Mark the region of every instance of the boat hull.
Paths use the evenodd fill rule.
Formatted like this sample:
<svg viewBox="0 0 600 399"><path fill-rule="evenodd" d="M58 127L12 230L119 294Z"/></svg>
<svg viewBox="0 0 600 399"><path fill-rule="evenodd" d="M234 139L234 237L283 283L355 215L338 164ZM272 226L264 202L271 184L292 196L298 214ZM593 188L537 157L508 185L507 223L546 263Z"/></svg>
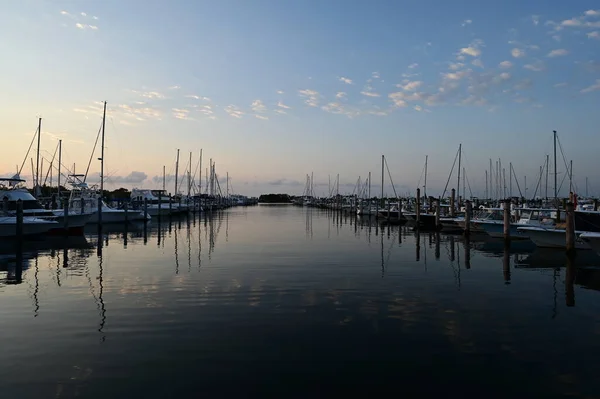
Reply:
<svg viewBox="0 0 600 399"><path fill-rule="evenodd" d="M31 236L42 235L50 231L53 227L57 227L59 223L52 221L47 221L38 219L32 220L24 217L23 224L23 236ZM7 238L16 237L16 217L4 217L0 219L0 237Z"/></svg>
<svg viewBox="0 0 600 399"><path fill-rule="evenodd" d="M563 229L548 229L532 227L522 227L518 228L518 232L527 236L537 247L544 248L553 248L566 249L566 231ZM575 248L581 250L590 250L591 246L586 242L578 238L577 237L575 244Z"/></svg>

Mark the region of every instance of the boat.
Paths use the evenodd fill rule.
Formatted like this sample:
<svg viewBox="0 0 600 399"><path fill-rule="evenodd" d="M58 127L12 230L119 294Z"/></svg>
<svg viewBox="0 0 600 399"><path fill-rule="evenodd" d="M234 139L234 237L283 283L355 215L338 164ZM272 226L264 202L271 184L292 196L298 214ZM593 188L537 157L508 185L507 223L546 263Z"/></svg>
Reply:
<svg viewBox="0 0 600 399"><path fill-rule="evenodd" d="M92 216L92 212L70 212L65 216L64 209L46 209L40 203L22 184L26 181L15 176L11 178L0 178L0 194L7 216L16 216L17 201L21 199L23 206L23 217L33 217L57 222L54 227L47 232L53 234L69 233L67 234L83 234L84 225L89 222Z"/></svg>
<svg viewBox="0 0 600 399"><path fill-rule="evenodd" d="M600 255L600 233L596 232L584 232L579 235L580 239L589 244L590 247L596 252Z"/></svg>
<svg viewBox="0 0 600 399"><path fill-rule="evenodd" d="M23 230L22 232L23 236L28 236L41 235L47 233L51 230L59 227L59 223L56 221L33 217L23 217ZM7 238L13 238L17 236L17 216L0 216L0 237Z"/></svg>
<svg viewBox="0 0 600 399"><path fill-rule="evenodd" d="M524 227L518 227L518 232L526 236L535 243L537 247L544 248L559 248L566 249L566 230L562 228L558 228L550 226L546 227L540 226L528 226ZM576 238L575 245L575 249L584 250L590 250L591 248L590 244L580 238L580 235L584 232L576 231L575 234Z"/></svg>
<svg viewBox="0 0 600 399"><path fill-rule="evenodd" d="M163 216L167 216L178 213L177 204L173 203L169 203L169 198L165 190L160 190L142 189L134 188L131 192L130 197L131 201L138 204L143 209L146 202L148 215L154 217Z"/></svg>

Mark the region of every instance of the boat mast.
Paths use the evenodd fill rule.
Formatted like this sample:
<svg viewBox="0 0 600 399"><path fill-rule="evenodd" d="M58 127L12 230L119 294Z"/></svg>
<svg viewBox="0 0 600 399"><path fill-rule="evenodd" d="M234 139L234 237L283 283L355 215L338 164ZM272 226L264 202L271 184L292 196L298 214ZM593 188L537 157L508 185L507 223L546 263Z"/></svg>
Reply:
<svg viewBox="0 0 600 399"><path fill-rule="evenodd" d="M586 177L585 180L585 195L587 199L588 197L588 177Z"/></svg>
<svg viewBox="0 0 600 399"><path fill-rule="evenodd" d="M61 183L61 172L62 152L62 139L60 139L59 142L59 149L58 168L58 182L57 199L61 198L60 197Z"/></svg>
<svg viewBox="0 0 600 399"><path fill-rule="evenodd" d="M179 154L180 150L178 148L177 151L176 165L175 172L175 185L174 194L172 195L177 195L178 183L178 176L179 158Z"/></svg>
<svg viewBox="0 0 600 399"><path fill-rule="evenodd" d="M199 182L198 191L201 196L202 193L201 187L202 181L202 159L203 151L201 148L200 152L199 171Z"/></svg>
<svg viewBox="0 0 600 399"><path fill-rule="evenodd" d="M509 165L509 197L513 198L512 187L512 183L513 171L512 162L510 162Z"/></svg>
<svg viewBox="0 0 600 399"><path fill-rule="evenodd" d="M165 191L166 191L166 168L164 164L163 166L163 173L162 186L162 190Z"/></svg>
<svg viewBox="0 0 600 399"><path fill-rule="evenodd" d="M486 184L485 193L486 201L488 198L488 172L486 169L485 174Z"/></svg>
<svg viewBox="0 0 600 399"><path fill-rule="evenodd" d="M103 108L102 126L101 145L101 155L100 162L101 160L100 181L100 197L101 199L103 194L104 188L104 159L105 137L105 131L106 109L107 103L105 100ZM101 218L100 213L99 216Z"/></svg>
<svg viewBox="0 0 600 399"><path fill-rule="evenodd" d="M382 163L381 182L381 195L380 199L382 208L385 206L383 198L384 196L384 167L385 157L386 156L382 155Z"/></svg>
<svg viewBox="0 0 600 399"><path fill-rule="evenodd" d="M558 197L557 176L557 156L556 149L557 131L555 130L553 131L554 135L554 198L556 203Z"/></svg>
<svg viewBox="0 0 600 399"><path fill-rule="evenodd" d="M371 197L371 172L369 172L368 183L368 193L369 203L370 205Z"/></svg>
<svg viewBox="0 0 600 399"><path fill-rule="evenodd" d="M493 173L492 160L490 157L489 162L489 168L490 166L489 175L489 192L490 200L493 195Z"/></svg>
<svg viewBox="0 0 600 399"><path fill-rule="evenodd" d="M227 178L226 185L226 191L227 199L229 199L229 175L227 171L226 174L226 180Z"/></svg>
<svg viewBox="0 0 600 399"><path fill-rule="evenodd" d="M549 169L549 154L547 154L546 157L546 170L545 189L545 193L546 203L548 200L548 187Z"/></svg>
<svg viewBox="0 0 600 399"><path fill-rule="evenodd" d="M187 194L188 198L190 197L191 193L191 175L192 157L192 152L190 152L189 162L188 177L188 190Z"/></svg>
<svg viewBox="0 0 600 399"><path fill-rule="evenodd" d="M570 188L569 192L572 193L573 193L573 179L572 181L573 176L572 171L573 173L573 162L574 161L570 160L570 170L569 174L570 184Z"/></svg>
<svg viewBox="0 0 600 399"><path fill-rule="evenodd" d="M40 194L39 180L40 176L40 172L39 168L40 164L40 152L41 130L41 126L42 120L41 116L38 120L38 127L37 148L37 154L36 169L35 184L36 190L35 188L36 196Z"/></svg>
<svg viewBox="0 0 600 399"><path fill-rule="evenodd" d="M460 205L460 186L461 168L461 164L462 148L462 144L459 144L459 149L458 168L458 172L457 187L457 191L456 198L457 196L459 203L459 207Z"/></svg>
<svg viewBox="0 0 600 399"><path fill-rule="evenodd" d="M427 186L427 175L428 159L428 155L426 155L425 165L425 169L424 186L424 195L426 199L427 197L427 190L426 192Z"/></svg>

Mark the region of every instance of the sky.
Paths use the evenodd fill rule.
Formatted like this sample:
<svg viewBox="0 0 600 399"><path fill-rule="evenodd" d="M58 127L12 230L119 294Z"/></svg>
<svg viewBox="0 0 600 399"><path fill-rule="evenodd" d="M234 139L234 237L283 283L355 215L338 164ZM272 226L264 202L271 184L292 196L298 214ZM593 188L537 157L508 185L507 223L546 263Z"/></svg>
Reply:
<svg viewBox="0 0 600 399"><path fill-rule="evenodd" d="M181 150L180 173L186 170L192 152L192 171L198 180L199 153L202 148L202 176L212 158L223 190L228 172L231 192L242 194L280 193L303 194L307 175L313 174L315 195L326 195L339 174L340 192L352 193L360 176L363 183L371 171L373 192L380 191L382 154L385 158L397 193L412 193L424 184L424 163L428 158L427 193L440 196L445 187L460 143L468 190L476 196L485 195L485 172L500 159L508 188L511 162L521 191L533 196L546 155L550 153L550 192L553 188L553 130L557 130L564 158L558 149L558 185L567 176L565 162L573 161L573 180L578 192L585 195L586 179L590 196L600 194L600 171L597 166L600 92L600 5L595 1L462 1L244 0L198 1L121 0L91 1L24 0L4 3L0 19L1 86L0 103L0 175L13 175L23 162L22 178L31 179L31 153L25 157L41 116L42 120L41 153L45 175L61 138L63 167L83 173L92 158L87 181L98 180L99 154L91 155L101 123L102 101L107 101L105 160L106 188L161 188L163 165L172 187L177 149ZM386 170L385 195L394 194ZM447 189L456 187L456 167ZM561 193L567 195L569 182L561 185Z"/></svg>

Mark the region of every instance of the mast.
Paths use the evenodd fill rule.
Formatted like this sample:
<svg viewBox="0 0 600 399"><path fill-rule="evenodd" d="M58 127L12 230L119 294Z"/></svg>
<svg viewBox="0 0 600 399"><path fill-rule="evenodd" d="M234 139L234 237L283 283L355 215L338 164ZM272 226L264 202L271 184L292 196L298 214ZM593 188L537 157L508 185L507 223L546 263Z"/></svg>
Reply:
<svg viewBox="0 0 600 399"><path fill-rule="evenodd" d="M558 197L557 174L557 154L556 149L557 131L555 130L553 131L554 135L554 195L555 203Z"/></svg>
<svg viewBox="0 0 600 399"><path fill-rule="evenodd" d="M383 154L382 156L382 163L381 182L381 195L380 200L382 205L381 205L383 208L384 204L383 198L384 196L384 166L385 158Z"/></svg>
<svg viewBox="0 0 600 399"><path fill-rule="evenodd" d="M549 154L547 154L546 157L546 169L545 188L545 193L546 203L548 200L548 187L549 169Z"/></svg>
<svg viewBox="0 0 600 399"><path fill-rule="evenodd" d="M488 198L488 172L486 169L485 173L486 185L485 192L485 196L487 200Z"/></svg>
<svg viewBox="0 0 600 399"><path fill-rule="evenodd" d="M162 186L162 190L165 191L166 191L166 168L164 164L163 166L163 173Z"/></svg>
<svg viewBox="0 0 600 399"><path fill-rule="evenodd" d="M62 139L60 139L59 142L59 150L58 169L58 183L57 198L60 198L61 180L61 172L62 152Z"/></svg>
<svg viewBox="0 0 600 399"><path fill-rule="evenodd" d="M588 197L588 177L586 177L585 180L585 195L587 199Z"/></svg>
<svg viewBox="0 0 600 399"><path fill-rule="evenodd" d="M226 188L227 200L229 197L229 175L227 171L226 174L226 179L227 179L226 184Z"/></svg>
<svg viewBox="0 0 600 399"><path fill-rule="evenodd" d="M512 162L510 162L509 165L509 195L512 199L512 181L513 171Z"/></svg>
<svg viewBox="0 0 600 399"><path fill-rule="evenodd" d="M525 175L524 178L524 187L526 200L528 199L527 196L527 179Z"/></svg>
<svg viewBox="0 0 600 399"><path fill-rule="evenodd" d="M41 127L42 119L41 116L38 120L38 127L37 148L37 157L35 175L35 183L36 189L35 191L38 196L40 192L40 183L39 185L40 172L39 167L40 169L40 153L41 131Z"/></svg>
<svg viewBox="0 0 600 399"><path fill-rule="evenodd" d="M310 194L311 198L314 197L314 187L313 180L314 176L313 172L311 172L310 183Z"/></svg>
<svg viewBox="0 0 600 399"><path fill-rule="evenodd" d="M202 193L201 187L202 181L202 159L203 151L201 148L200 152L199 171L199 185L198 189L200 196Z"/></svg>
<svg viewBox="0 0 600 399"><path fill-rule="evenodd" d="M426 192L427 186L427 175L428 159L428 155L426 155L425 168L424 186L424 195L426 199L427 197L427 190Z"/></svg>
<svg viewBox="0 0 600 399"><path fill-rule="evenodd" d="M189 156L189 160L188 179L188 190L187 194L188 198L190 197L191 193L191 175L192 157L192 152L190 152Z"/></svg>
<svg viewBox="0 0 600 399"><path fill-rule="evenodd" d="M176 165L175 172L175 187L174 194L172 195L177 195L178 185L178 175L179 159L179 155L180 151L178 148L177 151Z"/></svg>
<svg viewBox="0 0 600 399"><path fill-rule="evenodd" d="M337 194L335 195L339 196L339 174L337 174L337 189L336 187Z"/></svg>
<svg viewBox="0 0 600 399"><path fill-rule="evenodd" d="M466 174L464 166L463 169L463 196L466 200Z"/></svg>
<svg viewBox="0 0 600 399"><path fill-rule="evenodd" d="M369 172L368 183L368 193L369 203L370 205L371 195L371 172Z"/></svg>
<svg viewBox="0 0 600 399"><path fill-rule="evenodd" d="M573 162L574 161L570 160L570 168L569 176L570 184L570 188L569 192L572 193L573 191L573 173L572 175L573 169Z"/></svg>
<svg viewBox="0 0 600 399"><path fill-rule="evenodd" d="M462 148L462 144L459 144L459 155L458 162L459 160L458 167L458 171L457 188L457 192L456 196L458 199L459 205L460 207L460 187L461 167Z"/></svg>
<svg viewBox="0 0 600 399"><path fill-rule="evenodd" d="M489 162L489 168L490 166L489 173L489 190L490 200L493 195L493 171L492 164L492 160L490 157Z"/></svg>
<svg viewBox="0 0 600 399"><path fill-rule="evenodd" d="M102 197L104 189L104 161L105 135L105 131L106 109L107 103L105 100L103 108L102 126L101 147L101 155L100 162L101 160L100 183L100 195L102 199ZM101 218L100 213L99 216Z"/></svg>

